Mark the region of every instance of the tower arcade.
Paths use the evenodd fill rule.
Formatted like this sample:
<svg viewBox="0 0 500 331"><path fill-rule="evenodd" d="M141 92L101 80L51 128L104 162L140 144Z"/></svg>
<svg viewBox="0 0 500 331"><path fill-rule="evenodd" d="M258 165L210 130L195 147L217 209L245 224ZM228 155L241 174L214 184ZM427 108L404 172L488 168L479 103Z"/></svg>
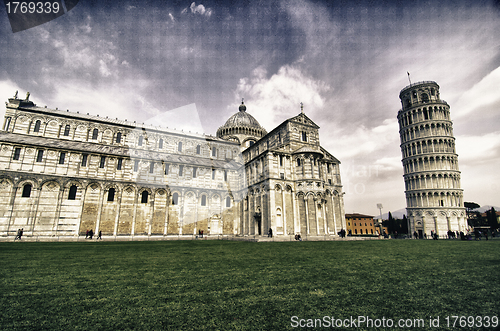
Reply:
<svg viewBox="0 0 500 331"><path fill-rule="evenodd" d="M446 101L440 99L439 86L435 81L425 81L412 84L402 89L399 95L403 108L398 112L398 117L404 175L407 210L411 233L415 231L421 236L430 235L432 231L444 236L448 230L455 231L462 231L466 226L465 210L463 204L463 191L460 186L460 172L458 166L458 156L455 150L455 141L449 107Z"/></svg>

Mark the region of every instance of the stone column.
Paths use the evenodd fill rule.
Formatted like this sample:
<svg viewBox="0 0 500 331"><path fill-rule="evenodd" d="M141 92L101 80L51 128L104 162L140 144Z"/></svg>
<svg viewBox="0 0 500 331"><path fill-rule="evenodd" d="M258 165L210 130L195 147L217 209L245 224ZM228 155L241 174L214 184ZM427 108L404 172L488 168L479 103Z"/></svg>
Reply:
<svg viewBox="0 0 500 331"><path fill-rule="evenodd" d="M135 232L135 227L136 215L138 199L138 190L134 190L135 192L134 202L133 215L132 225L131 232L131 236L134 236Z"/></svg>
<svg viewBox="0 0 500 331"><path fill-rule="evenodd" d="M61 185L59 192L58 198L58 202L56 207L55 220L54 219L55 224L54 225L55 233L57 233L58 229L58 225L59 221L60 213L61 206L64 195L64 187Z"/></svg>
<svg viewBox="0 0 500 331"><path fill-rule="evenodd" d="M148 229L148 236L151 236L152 230L152 224L154 217L154 211L155 195L153 189L152 191L150 204L151 202L150 211L151 211L150 216L148 219L148 224L149 222Z"/></svg>
<svg viewBox="0 0 500 331"><path fill-rule="evenodd" d="M105 190L101 188L100 197L99 197L97 218L96 222L95 235L98 235L100 223L101 213L102 213L103 197L105 193ZM135 220L135 215L134 218Z"/></svg>
<svg viewBox="0 0 500 331"><path fill-rule="evenodd" d="M309 224L308 207L308 200L307 196L304 196L305 208L306 224L306 231L308 235L310 232Z"/></svg>
<svg viewBox="0 0 500 331"><path fill-rule="evenodd" d="M117 234L118 225L120 212L122 196L123 194L123 189L121 189L121 193L118 197L117 195L117 203L115 221L113 235L116 236Z"/></svg>
<svg viewBox="0 0 500 331"><path fill-rule="evenodd" d="M333 216L334 231L334 235L337 235L338 231L337 230L337 221L335 209L335 203L334 196L335 195L331 194L331 202L332 210L331 212Z"/></svg>
<svg viewBox="0 0 500 331"><path fill-rule="evenodd" d="M165 194L166 194L166 209L164 225L164 235L167 235L167 230L169 217L170 205L171 196L170 192L167 191Z"/></svg>
<svg viewBox="0 0 500 331"><path fill-rule="evenodd" d="M300 218L298 214L296 196L293 190L290 191L292 202L292 213L294 216L294 234L299 233L300 231Z"/></svg>
<svg viewBox="0 0 500 331"><path fill-rule="evenodd" d="M286 208L286 206L285 194L286 186L285 184L281 191L282 199L282 212L283 230L283 235L288 235L287 228Z"/></svg>
<svg viewBox="0 0 500 331"><path fill-rule="evenodd" d="M85 188L82 193L81 205L80 216L80 220L78 224L77 231L77 235L79 236L81 224L82 220L81 219L83 213L83 209L85 204L86 191L87 192L89 186L87 182L87 184Z"/></svg>
<svg viewBox="0 0 500 331"><path fill-rule="evenodd" d="M324 231L325 235L329 235L329 228L327 222L325 203L322 200L321 204L321 208L323 219Z"/></svg>
<svg viewBox="0 0 500 331"><path fill-rule="evenodd" d="M12 187L12 191L9 206L10 210L7 226L7 236L10 230L10 226L12 221L12 216L14 207L15 199L17 192L18 186L13 184Z"/></svg>
<svg viewBox="0 0 500 331"><path fill-rule="evenodd" d="M318 200L317 197L315 197L313 198L314 210L315 216L316 230L316 234L319 235L319 219L318 215L317 200Z"/></svg>

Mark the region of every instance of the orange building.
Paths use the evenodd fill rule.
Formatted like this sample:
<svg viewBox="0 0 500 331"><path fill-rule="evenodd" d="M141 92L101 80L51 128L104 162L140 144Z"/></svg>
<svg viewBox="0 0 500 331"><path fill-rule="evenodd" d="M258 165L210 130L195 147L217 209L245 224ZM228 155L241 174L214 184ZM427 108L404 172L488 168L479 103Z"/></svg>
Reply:
<svg viewBox="0 0 500 331"><path fill-rule="evenodd" d="M373 235L378 235L376 227L376 221L373 220L374 216L365 215L356 213L355 213L345 215L346 223L346 228L347 234L356 235L366 234Z"/></svg>

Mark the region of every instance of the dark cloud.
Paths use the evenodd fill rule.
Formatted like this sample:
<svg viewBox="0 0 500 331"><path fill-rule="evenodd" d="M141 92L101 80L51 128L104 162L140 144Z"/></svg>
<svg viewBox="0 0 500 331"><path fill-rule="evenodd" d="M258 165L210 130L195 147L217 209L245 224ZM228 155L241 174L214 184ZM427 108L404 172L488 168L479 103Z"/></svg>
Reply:
<svg viewBox="0 0 500 331"><path fill-rule="evenodd" d="M400 157L397 128L393 126L400 104L397 92L408 83L407 70L411 73L412 81L435 80L440 84L443 98L450 102L453 112L460 97L500 65L498 1L359 1L354 0L328 1L203 1L126 0L122 1L81 0L70 12L50 22L31 29L13 34L6 15L0 15L0 87L30 91L34 100L42 100L51 107L70 108L90 113L107 112L121 118L145 120L159 113L194 103L207 133L213 133L236 108L241 97L249 98L248 110L260 115L273 110L279 123L281 116L296 115L295 105L306 100L306 110L321 127L322 144L348 165L350 157L362 158L355 161L361 165L382 164L387 170L383 176L367 178L365 182L375 185L392 177L395 172L385 161ZM474 131L459 123L462 133L478 134L483 130L494 132L497 117L486 104L473 119ZM346 204L357 204L355 200L347 200ZM393 129L396 137L388 135ZM273 98L270 91L280 97Z"/></svg>

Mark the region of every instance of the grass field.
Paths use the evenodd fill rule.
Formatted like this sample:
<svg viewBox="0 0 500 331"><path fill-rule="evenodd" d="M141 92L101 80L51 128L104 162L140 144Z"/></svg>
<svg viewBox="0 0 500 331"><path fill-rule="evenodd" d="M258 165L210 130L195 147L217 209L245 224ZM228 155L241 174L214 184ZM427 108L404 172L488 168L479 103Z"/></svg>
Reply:
<svg viewBox="0 0 500 331"><path fill-rule="evenodd" d="M275 330L292 329L292 316L297 316L305 326L309 319L321 319L325 316L344 319L366 315L373 319L425 319L425 329L429 329L429 318L441 317L439 330L447 330L445 316L498 316L500 309L500 240L469 242L454 240L383 240L379 241L333 242L271 242L267 243L216 241L37 243L0 243L0 329L5 330ZM357 330L376 329L357 324ZM449 330L472 330L480 328L455 328Z"/></svg>

